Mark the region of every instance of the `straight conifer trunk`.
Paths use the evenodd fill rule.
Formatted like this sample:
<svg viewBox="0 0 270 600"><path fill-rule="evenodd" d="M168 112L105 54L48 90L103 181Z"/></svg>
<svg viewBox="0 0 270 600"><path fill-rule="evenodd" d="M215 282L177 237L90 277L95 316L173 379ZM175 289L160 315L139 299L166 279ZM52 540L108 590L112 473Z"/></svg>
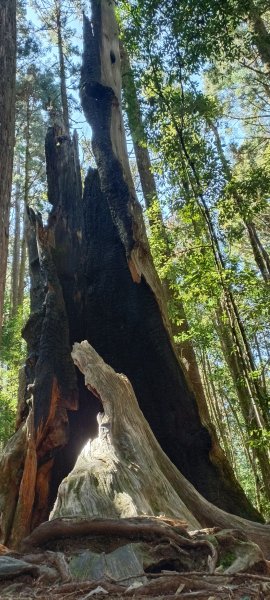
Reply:
<svg viewBox="0 0 270 600"><path fill-rule="evenodd" d="M7 260L8 249L9 221L11 190L14 145L15 135L15 80L16 58L16 0L2 0L0 4L0 79L1 83L0 106L0 259L1 263L0 272L0 337L1 337L5 284Z"/></svg>
<svg viewBox="0 0 270 600"><path fill-rule="evenodd" d="M16 314L18 306L18 287L19 279L20 257L20 217L21 197L20 174L21 176L20 167L20 157L18 156L17 160L16 171L17 179L15 189L14 214L15 212L14 227L13 256L12 257L12 281L11 290L12 312L12 317Z"/></svg>

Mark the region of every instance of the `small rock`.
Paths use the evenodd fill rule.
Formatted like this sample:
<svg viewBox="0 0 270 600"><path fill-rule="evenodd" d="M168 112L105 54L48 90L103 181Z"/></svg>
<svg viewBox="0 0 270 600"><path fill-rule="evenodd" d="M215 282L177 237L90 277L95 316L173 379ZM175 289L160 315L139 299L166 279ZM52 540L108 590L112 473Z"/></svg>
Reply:
<svg viewBox="0 0 270 600"><path fill-rule="evenodd" d="M33 576L39 576L39 568L35 565L30 564L22 560L17 559L7 556L0 556L0 580L10 579L11 578L22 575L27 573Z"/></svg>

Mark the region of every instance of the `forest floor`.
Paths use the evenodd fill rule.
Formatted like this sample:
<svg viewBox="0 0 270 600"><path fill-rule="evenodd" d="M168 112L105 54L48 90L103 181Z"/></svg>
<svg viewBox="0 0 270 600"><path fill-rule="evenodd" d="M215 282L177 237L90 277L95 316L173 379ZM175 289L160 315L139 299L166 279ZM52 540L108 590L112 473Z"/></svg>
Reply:
<svg viewBox="0 0 270 600"><path fill-rule="evenodd" d="M124 534L111 535L109 530L101 536L86 535L73 537L60 537L40 542L34 546L31 536L24 541L31 540L32 544L19 553L0 545L0 599L29 600L78 600L103 599L120 600L130 598L138 600L192 599L209 600L270 600L270 563L266 561L259 547L236 530L225 530L211 529L189 532L185 531L183 527L171 527L165 520L159 527L151 530L153 534L150 539L131 539ZM164 534L162 538L157 535L162 527ZM123 531L123 520L119 520L119 526ZM148 520L148 525L153 526L153 520ZM172 532L176 537L177 543L173 541ZM40 531L44 537L44 526Z"/></svg>
<svg viewBox="0 0 270 600"><path fill-rule="evenodd" d="M167 582L167 592L164 591L164 575L155 580L155 593L151 586L147 590L145 585L143 592L138 589L128 590L124 588L122 592L114 592L114 585L105 580L97 581L71 582L63 584L45 585L29 576L21 576L18 580L2 582L0 589L0 599L37 600L60 600L64 599L73 600L90 600L90 598L101 600L123 600L129 598L133 598L137 600L170 600L177 599L181 600L197 598L201 600L270 600L270 579L253 579L247 574L244 578L236 576L217 581L215 576L206 578L190 575L182 576L182 584L179 583L181 578L177 574L177 590L171 575Z"/></svg>

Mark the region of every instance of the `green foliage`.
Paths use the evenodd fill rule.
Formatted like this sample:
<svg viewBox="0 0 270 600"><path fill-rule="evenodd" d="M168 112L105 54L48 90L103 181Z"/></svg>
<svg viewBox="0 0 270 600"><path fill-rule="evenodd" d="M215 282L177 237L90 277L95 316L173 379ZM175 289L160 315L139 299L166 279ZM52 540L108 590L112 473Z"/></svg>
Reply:
<svg viewBox="0 0 270 600"><path fill-rule="evenodd" d="M222 555L219 563L223 568L224 570L231 566L231 565L236 559L236 555L235 553L231 551L228 551Z"/></svg>
<svg viewBox="0 0 270 600"><path fill-rule="evenodd" d="M5 319L2 334L2 340L0 358L0 449L7 441L14 431L15 419L16 413L19 376L19 370L24 362L26 354L26 345L21 336L21 331L26 319L29 309L29 300L25 299L23 305L19 307L18 311L15 317ZM5 308L7 313L8 308L7 303Z"/></svg>
<svg viewBox="0 0 270 600"><path fill-rule="evenodd" d="M268 440L269 420L265 428L258 426L253 435L248 420L244 419L239 395L247 380L258 405L267 407L270 391L269 365L270 357L267 339L269 335L269 291L255 256L248 227L252 226L257 238L257 252L269 257L270 197L269 162L270 102L269 73L265 69L267 35L262 49L255 30L255 20L269 18L267 2L229 0L225 2L184 0L180 3L151 0L121 1L118 6L118 14L123 38L132 60L135 82L144 124L143 144L148 143L153 158L159 199L147 214L151 226L150 245L161 279L168 281L174 296L169 307L170 317L176 326L181 326L178 308L179 300L184 306L190 329L176 336L177 343L192 340L199 361L212 417L219 433L222 445L247 493L259 508L267 512L259 466L256 456L256 444L265 450ZM251 361L246 374L244 357L238 374L232 372L231 353L237 353L242 352L250 352ZM157 222L161 205L170 251L164 243L164 231ZM231 314L224 313L224 295L235 303ZM233 342L230 350L224 346L224 329Z"/></svg>

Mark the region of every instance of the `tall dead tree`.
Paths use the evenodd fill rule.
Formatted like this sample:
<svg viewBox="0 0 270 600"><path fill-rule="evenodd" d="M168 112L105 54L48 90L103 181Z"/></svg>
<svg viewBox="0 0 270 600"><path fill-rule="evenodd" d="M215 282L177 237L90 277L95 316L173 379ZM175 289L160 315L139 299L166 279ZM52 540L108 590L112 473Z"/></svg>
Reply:
<svg viewBox="0 0 270 600"><path fill-rule="evenodd" d="M85 48L83 60L81 94L83 108L93 131L93 147L104 200L93 201L93 182L90 175L85 190L85 206L89 206L92 195L92 207L87 218L89 242L92 246L91 254L92 260L88 273L91 292L87 296L87 315L95 314L95 321L89 319L85 336L110 365L130 378L141 408L163 449L178 468L195 486L207 498L233 512L235 503L242 506L242 501L235 499L241 490L230 484L221 469L210 462L209 455L212 446L209 434L201 424L195 399L187 386L168 333L166 309L163 302L161 287L154 269L147 241L140 207L136 198L130 172L125 142L121 109L121 86L118 29L114 14L113 3L92 1L92 14L91 25L85 16ZM99 263L99 280L94 279ZM95 226L100 231L93 236ZM103 301L107 295L108 302Z"/></svg>
<svg viewBox="0 0 270 600"><path fill-rule="evenodd" d="M85 387L82 376L72 363L70 353L73 342L88 341L110 366L129 377L141 409L160 445L174 465L173 473L181 472L205 497L224 509L255 520L261 518L250 504L239 486L226 478L226 473L209 459L209 453L213 450L209 433L202 425L194 397L187 385L168 332L166 309L160 284L152 263L140 207L136 198L129 167L120 102L121 79L118 33L113 4L108 0L92 0L92 23L85 17L84 23L85 43L82 73L81 92L83 108L93 131L93 148L98 168L89 170L82 197L76 135L71 140L57 123L49 129L46 140L46 152L49 201L52 207L47 226L43 226L39 216L29 211L28 240L31 280L31 315L24 331L29 353L25 368L15 436L10 440L0 466L0 504L2 540L15 546L32 529L47 518L57 494L58 486L71 471L84 444L97 434L97 415L104 401L94 381ZM187 481L184 502L190 497L190 510L196 512L196 502L192 504L193 494L201 499L202 514L198 521L212 523L209 506ZM136 416L136 433L140 437L140 422ZM149 472L151 488L156 485ZM129 449L127 445L125 458L128 462ZM91 502L86 495L80 502ZM181 483L176 493L181 497Z"/></svg>

